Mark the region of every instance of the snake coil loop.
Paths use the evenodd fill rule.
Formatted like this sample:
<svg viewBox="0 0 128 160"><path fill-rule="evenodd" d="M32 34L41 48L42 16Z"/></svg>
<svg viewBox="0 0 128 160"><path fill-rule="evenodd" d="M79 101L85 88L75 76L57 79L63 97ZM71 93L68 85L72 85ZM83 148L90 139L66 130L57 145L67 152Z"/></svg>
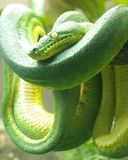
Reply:
<svg viewBox="0 0 128 160"><path fill-rule="evenodd" d="M92 131L94 141L98 149L105 155L113 157L122 157L128 155L127 111L128 112L127 106L128 102L127 84L128 80L127 75L128 65L118 65L118 60L111 65L111 62L115 56L125 50L121 50L128 40L128 7L120 5L109 10L94 24L90 23L85 16L77 12L69 12L65 13L59 17L53 27L52 31L45 36L42 23L32 10L23 5L13 4L5 8L1 16L0 39L0 45L1 55L5 62L4 67L4 92L2 106L3 121L6 129L13 141L23 150L32 153L44 153L53 150L63 150L72 148L78 146L92 136ZM48 113L43 105L39 86L47 87L53 89L54 103L54 113ZM15 72L14 82L12 85L12 76L9 67ZM40 34L41 36L39 42L36 42Z"/></svg>

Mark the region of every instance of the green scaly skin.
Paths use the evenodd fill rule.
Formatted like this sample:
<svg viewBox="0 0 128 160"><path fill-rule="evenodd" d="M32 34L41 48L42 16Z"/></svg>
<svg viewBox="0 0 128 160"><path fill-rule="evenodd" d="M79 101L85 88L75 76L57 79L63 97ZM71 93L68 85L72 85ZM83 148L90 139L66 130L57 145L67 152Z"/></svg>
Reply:
<svg viewBox="0 0 128 160"><path fill-rule="evenodd" d="M6 93L4 93L3 104L3 119L8 132L17 145L18 145L23 149L29 152L40 153L46 152L54 149L55 150L71 148L71 146L78 143L81 138L77 139L73 138L76 134L75 129L71 131L73 122L70 118L74 117L72 109L73 101L75 101L79 94L75 98L74 94L77 92L74 87L84 81L88 84L88 80L93 77L98 73L117 55L128 39L128 26L128 7L122 6L115 7L103 15L90 29L83 37L79 42L64 51L62 47L62 53L58 54L52 58L48 57L48 60L42 61L36 61L30 58L29 55L38 54L37 50L44 49L40 45L44 44L43 38L36 44L33 42L32 30L37 26L42 24L30 9L20 5L11 5L4 10L1 17L0 42L1 44L2 56L6 63L22 78L29 82L58 90L53 92L55 99L54 101L55 105L55 120L52 128L50 122L46 126L46 130L42 127L43 135L33 135L29 132L34 132L31 126L34 122L30 118L26 120L27 116L25 117L25 121L23 116L28 110L23 105L21 101L20 90L16 90L17 87L14 87L14 92L9 84L11 81L10 73L5 66L5 81L6 79L5 87ZM110 132L112 140L106 145L107 138L102 140L102 135L107 132L104 125L103 128L103 132L100 127L94 127L94 139L96 144L100 151L109 156L116 157L122 157L127 155L127 145L122 137L127 139L127 134L122 128L127 128L124 124L121 129L119 126L126 120L125 116L121 116L123 122L120 118L121 114L126 115L124 113L126 108L127 100L125 106L121 100L122 95L125 101L127 98L125 92L127 88L121 89L122 80L120 76L124 75L124 72L119 68L115 71L117 90L116 95L117 101L120 105L116 108L119 108L119 116L115 114L115 123L116 121L116 116L118 121L117 126L115 126L112 133ZM107 107L107 103L110 108L110 113L107 118L110 127L112 123L113 111L114 109L110 107L114 103L112 99L114 86L113 81L113 77L111 73L111 68L108 67L107 71L102 71L102 79L108 79L111 84L111 90L108 94L108 103L105 102L103 93L102 103ZM99 76L96 76L90 86L91 87L90 91L91 95L87 95L87 99L83 98L85 103L89 101L94 104L100 101L100 87L96 88L94 87L101 84L100 79L96 80ZM65 103L72 106L68 107L70 115L65 112ZM96 93L97 99L92 98L92 92L96 89ZM99 120L106 124L106 118L105 121L99 113ZM20 125L24 121L29 130L26 131L24 126ZM88 111L87 114L92 119L92 112ZM52 32L62 24L54 26ZM107 88L107 84L103 82L103 89ZM56 122L56 115L61 118ZM45 53L45 55L50 52L51 47ZM59 31L61 37L62 37L64 32ZM16 42L17 44L14 49L12 47ZM12 112L13 105L14 103L14 115ZM118 134L115 134L117 128L119 129ZM12 102L13 97L16 97L13 104ZM38 57L43 56L41 52L40 52ZM73 139L70 143L70 134ZM41 129L39 125L35 130ZM86 106L90 107L91 106L88 102ZM86 128L86 132L89 129L90 125ZM13 35L16 39L10 39ZM57 135L63 135L63 139L60 137ZM56 44L60 47L58 40ZM75 107L79 104L77 100ZM73 31L77 34L77 29ZM17 106L20 101L21 106ZM122 104L124 105L121 112ZM49 53L51 57L53 53ZM7 97L10 101L6 101ZM48 122L44 121L44 125ZM8 93L13 91L13 94ZM82 129L82 124L79 129ZM69 30L71 32L69 23ZM35 51L35 44L37 49ZM82 16L80 15L77 20ZM120 90L123 94L119 93ZM65 102L66 97L68 100ZM96 81L97 85L94 85ZM74 90L72 96L72 90ZM19 111L19 107L22 109ZM30 125L27 124L27 120ZM111 77L109 74L110 71ZM69 92L69 95L66 93ZM66 122L69 121L69 124ZM54 50L53 46L52 50ZM26 98L25 94L24 98ZM46 111L45 114L47 116ZM102 104L101 108L102 111Z"/></svg>
<svg viewBox="0 0 128 160"><path fill-rule="evenodd" d="M25 151L32 153L44 153L53 150L64 150L69 149L75 147L79 145L91 137L92 131L93 126L100 102L100 98L97 98L101 96L101 91L100 75L98 75L94 78L86 83L82 83L80 88L80 86L70 89L63 90L57 91L53 91L54 103L54 113L48 113L45 108L41 99L41 88L28 83L21 79L16 75L14 77L14 81L12 86L11 71L5 63L4 66L4 91L3 104L2 102L3 110L2 109L4 125L7 131L12 139L19 147ZM88 112L93 112L92 116L88 115ZM6 101L8 98L8 104ZM39 38L33 37L35 39ZM93 101L91 100L93 96ZM99 101L96 100L99 99Z"/></svg>
<svg viewBox="0 0 128 160"><path fill-rule="evenodd" d="M128 66L126 65L121 66L115 65L113 66L108 66L104 69L102 71L102 84L103 88L102 93L103 93L102 97L101 106L99 113L96 119L96 122L94 126L93 137L95 143L98 149L104 154L111 157L118 158L123 157L128 155L128 145L127 140L128 142L127 133L128 128L127 121L127 117L128 111L127 107L128 103L128 91L126 86L128 85L128 80L127 76L128 70ZM68 12L60 16L54 25L52 31L42 38L35 48L32 51L30 56L35 59L42 60L46 58L50 58L51 55L54 56L54 48L56 50L55 54L57 54L61 51L63 51L63 48L59 46L62 41L61 39L63 39L68 42L67 48L68 46L69 45L73 45L67 39L67 37L76 36L78 41L79 39L79 35L83 36L86 32L84 34L84 30L86 30L85 26L88 27L88 24L79 22L72 27L72 23L70 23L73 21L77 22L76 18L74 21L74 17L72 12ZM126 58L125 54L126 54L125 48L126 46L126 51L127 49L127 45L125 45L124 49L121 50L122 54L117 57L115 60L115 64L125 60L121 58ZM52 33L56 33L56 38L52 38ZM83 29L79 26L78 25L79 23L82 24ZM75 31L73 30L78 30L77 35ZM92 24L89 24L89 27L92 27ZM57 46L59 47L58 51L57 49L56 45ZM67 18L65 23L65 17ZM62 37L66 37L65 39ZM75 42L75 40L71 39ZM65 42L63 42L64 44L65 46ZM70 21L70 22L69 24L68 21ZM70 29L69 27L70 24Z"/></svg>
<svg viewBox="0 0 128 160"><path fill-rule="evenodd" d="M99 150L100 151L107 156L111 157L118 158L124 157L128 155L128 122L128 116L127 118L128 112L128 87L127 89L128 83L128 65L115 65L110 67L110 66L105 68L102 72L103 96L102 94L102 97L101 106L97 117L96 120L93 131L93 135L94 141L96 145Z"/></svg>
<svg viewBox="0 0 128 160"><path fill-rule="evenodd" d="M1 52L2 56L6 62L20 77L29 82L47 87L54 89L64 89L71 88L78 85L83 81L87 81L99 72L118 54L120 50L126 42L128 38L127 31L127 24L128 26L127 16L128 8L124 6L119 6L114 8L107 12L100 18L83 38L77 43L73 46L57 55L45 61L36 61L31 58L28 55L35 45L33 41L32 32L33 28L38 25L41 26L41 23L36 16L31 10L26 7L22 5L11 5L6 8L3 12L1 18L0 38L1 48ZM13 44L18 44L13 48L12 49ZM111 44L110 37L113 39ZM11 37L15 37L15 39L9 38ZM6 46L8 41L8 47Z"/></svg>
<svg viewBox="0 0 128 160"><path fill-rule="evenodd" d="M12 80L11 73L8 67L5 63L4 72L4 92L2 106L2 112L4 124L7 131L14 142L23 150L34 154L44 153L53 150L64 150L72 148L78 146L90 137L92 133L92 130L100 102L101 91L99 90L100 86L100 75L87 82L85 85L84 82L81 86L81 90L77 87L70 89L57 91L53 91L54 101L54 114L48 113L42 103L41 96L40 87L30 84L20 79L16 75L15 78L14 84L12 87ZM90 112L93 112L91 116L87 114ZM99 101L96 100L99 99Z"/></svg>
<svg viewBox="0 0 128 160"><path fill-rule="evenodd" d="M40 40L30 52L28 55L34 59L39 60L43 60L48 59L65 50L66 49L70 48L70 47L81 39L89 30L93 25L92 23L88 22L88 19L87 21L86 17L79 13L74 11L68 11L70 12L66 12L58 18L53 27L51 31L51 32L46 35L43 36Z"/></svg>

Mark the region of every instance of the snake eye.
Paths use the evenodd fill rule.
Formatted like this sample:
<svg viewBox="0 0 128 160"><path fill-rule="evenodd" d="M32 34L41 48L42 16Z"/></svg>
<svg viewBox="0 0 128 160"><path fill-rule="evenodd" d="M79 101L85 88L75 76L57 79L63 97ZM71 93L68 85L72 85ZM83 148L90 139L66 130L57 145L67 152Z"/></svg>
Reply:
<svg viewBox="0 0 128 160"><path fill-rule="evenodd" d="M56 39L58 37L58 33L56 32L52 32L51 35L52 39Z"/></svg>

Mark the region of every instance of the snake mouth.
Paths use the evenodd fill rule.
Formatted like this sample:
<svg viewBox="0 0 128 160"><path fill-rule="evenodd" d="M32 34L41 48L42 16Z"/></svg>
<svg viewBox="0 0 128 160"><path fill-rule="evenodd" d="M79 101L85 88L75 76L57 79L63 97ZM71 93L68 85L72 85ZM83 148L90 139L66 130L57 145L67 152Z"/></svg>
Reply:
<svg viewBox="0 0 128 160"><path fill-rule="evenodd" d="M50 58L60 53L66 49L70 48L73 45L81 39L83 37L80 35L67 35L69 36L64 36L60 38L55 39L57 40L52 40L45 44L46 43L43 43L40 45L32 49L31 53L28 55L34 59L39 60L45 60Z"/></svg>

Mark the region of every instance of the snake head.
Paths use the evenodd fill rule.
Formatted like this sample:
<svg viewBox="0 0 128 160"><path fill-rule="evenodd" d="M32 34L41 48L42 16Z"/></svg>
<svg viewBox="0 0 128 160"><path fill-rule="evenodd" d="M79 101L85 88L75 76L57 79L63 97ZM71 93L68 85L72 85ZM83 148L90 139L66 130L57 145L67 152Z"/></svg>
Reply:
<svg viewBox="0 0 128 160"><path fill-rule="evenodd" d="M89 22L78 23L76 22L70 21L62 23L58 26L54 27L53 28L47 35L44 35L34 47L28 55L34 59L39 60L44 60L54 56L59 53L67 49L73 45L81 39L85 34L88 30L91 25Z"/></svg>

